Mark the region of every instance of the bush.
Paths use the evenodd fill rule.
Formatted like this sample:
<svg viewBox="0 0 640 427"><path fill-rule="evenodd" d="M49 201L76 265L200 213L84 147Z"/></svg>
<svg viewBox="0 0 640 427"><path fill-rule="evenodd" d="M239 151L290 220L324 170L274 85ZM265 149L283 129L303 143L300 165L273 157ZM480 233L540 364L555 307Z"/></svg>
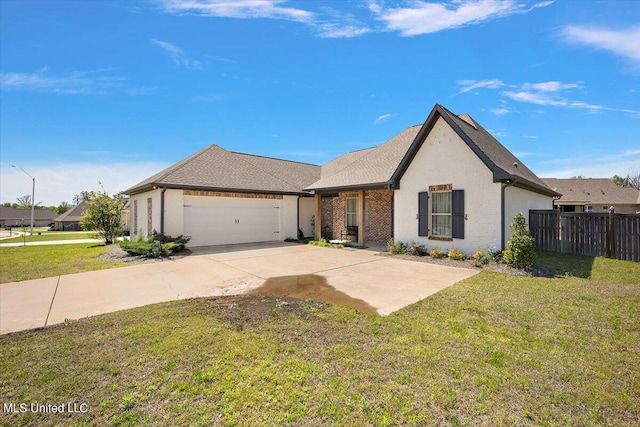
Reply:
<svg viewBox="0 0 640 427"><path fill-rule="evenodd" d="M532 266L535 261L535 239L527 233L525 219L522 213L518 213L514 217L509 227L514 231L511 237L507 243L507 248L503 254L503 262L517 268L526 268Z"/></svg>
<svg viewBox="0 0 640 427"><path fill-rule="evenodd" d="M429 255L433 258L443 258L445 255L441 249L437 248L433 248L429 253Z"/></svg>
<svg viewBox="0 0 640 427"><path fill-rule="evenodd" d="M406 254L408 249L407 245L405 243L398 241L397 242L392 239L390 239L387 243L387 251L391 254Z"/></svg>
<svg viewBox="0 0 640 427"><path fill-rule="evenodd" d="M425 246L417 243L415 242L411 242L407 249L407 254L411 255L420 256L424 256L428 254L428 252Z"/></svg>
<svg viewBox="0 0 640 427"><path fill-rule="evenodd" d="M332 243L323 238L319 239L321 240L312 240L308 241L308 244L323 247L328 247L339 248L350 247L350 244L346 243Z"/></svg>
<svg viewBox="0 0 640 427"><path fill-rule="evenodd" d="M454 248L452 248L448 253L447 255L449 259L456 260L461 261L459 260L463 260L466 258L463 252Z"/></svg>
<svg viewBox="0 0 640 427"><path fill-rule="evenodd" d="M136 241L126 241L118 242L121 248L131 255L142 256L149 258L154 258L167 256L184 250L186 244L190 239L183 236L179 236L175 238L162 234L154 234L145 241L140 234Z"/></svg>
<svg viewBox="0 0 640 427"><path fill-rule="evenodd" d="M477 267L480 267L488 263L489 261L487 256L483 251L479 250L473 254L474 265Z"/></svg>

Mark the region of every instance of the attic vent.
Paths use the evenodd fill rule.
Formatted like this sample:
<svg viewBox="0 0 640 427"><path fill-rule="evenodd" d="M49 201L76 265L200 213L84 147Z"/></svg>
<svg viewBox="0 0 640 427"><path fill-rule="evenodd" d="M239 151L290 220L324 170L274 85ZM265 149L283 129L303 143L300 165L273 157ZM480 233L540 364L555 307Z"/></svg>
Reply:
<svg viewBox="0 0 640 427"><path fill-rule="evenodd" d="M473 127L477 129L477 126L473 119L467 114L465 113L458 116L458 117L463 120L467 123Z"/></svg>

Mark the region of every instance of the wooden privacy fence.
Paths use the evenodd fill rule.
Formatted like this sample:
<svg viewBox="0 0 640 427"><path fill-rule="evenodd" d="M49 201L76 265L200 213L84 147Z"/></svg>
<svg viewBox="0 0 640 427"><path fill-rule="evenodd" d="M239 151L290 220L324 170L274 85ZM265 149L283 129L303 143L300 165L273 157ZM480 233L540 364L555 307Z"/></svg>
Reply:
<svg viewBox="0 0 640 427"><path fill-rule="evenodd" d="M601 256L623 260L628 260L640 262L640 215L626 214L617 214L613 211L600 213L562 213L556 210L530 210L529 215L529 227L530 233L535 239L537 249L594 256Z"/></svg>

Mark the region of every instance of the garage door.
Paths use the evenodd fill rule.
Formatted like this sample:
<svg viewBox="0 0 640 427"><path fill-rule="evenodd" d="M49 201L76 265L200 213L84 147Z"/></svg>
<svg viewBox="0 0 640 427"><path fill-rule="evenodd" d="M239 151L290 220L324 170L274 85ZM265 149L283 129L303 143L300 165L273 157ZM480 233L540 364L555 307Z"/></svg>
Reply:
<svg viewBox="0 0 640 427"><path fill-rule="evenodd" d="M280 200L274 199L259 199L216 197L184 196L184 234L192 237L189 246L201 246L270 241L280 240Z"/></svg>

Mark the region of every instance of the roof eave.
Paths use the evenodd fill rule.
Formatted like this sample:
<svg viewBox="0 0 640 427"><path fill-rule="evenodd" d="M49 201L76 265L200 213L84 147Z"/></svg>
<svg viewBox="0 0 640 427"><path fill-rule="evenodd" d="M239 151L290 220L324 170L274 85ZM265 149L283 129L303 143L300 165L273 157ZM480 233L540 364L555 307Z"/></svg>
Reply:
<svg viewBox="0 0 640 427"><path fill-rule="evenodd" d="M283 191L267 190L247 189L222 187L186 185L174 184L151 183L144 186L125 191L125 194L132 195L138 194L157 189L168 189L183 190L204 191L223 192L246 193L265 194L288 195L308 195L311 193L305 190L297 191Z"/></svg>
<svg viewBox="0 0 640 427"><path fill-rule="evenodd" d="M317 194L327 193L331 193L349 191L365 190L376 189L387 189L394 188L392 181L387 181L383 182L376 183L358 184L342 186L322 187L311 188L307 186L307 189L313 191Z"/></svg>
<svg viewBox="0 0 640 427"><path fill-rule="evenodd" d="M541 186L540 185L524 179L520 177L511 175L507 179L495 180L494 178L494 182L506 182L511 183L516 187L524 189L535 192L541 194L553 197L559 197L563 195L549 188Z"/></svg>

